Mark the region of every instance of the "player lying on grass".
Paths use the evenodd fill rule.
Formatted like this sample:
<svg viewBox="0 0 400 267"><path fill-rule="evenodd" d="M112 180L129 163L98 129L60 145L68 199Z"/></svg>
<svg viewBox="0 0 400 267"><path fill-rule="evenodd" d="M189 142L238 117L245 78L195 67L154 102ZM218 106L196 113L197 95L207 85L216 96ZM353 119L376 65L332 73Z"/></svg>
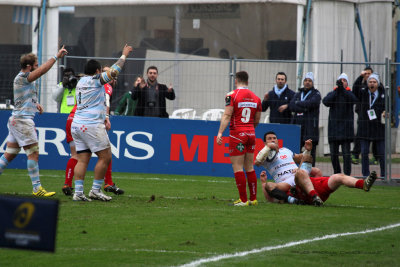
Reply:
<svg viewBox="0 0 400 267"><path fill-rule="evenodd" d="M278 144L278 140L277 135L271 131L264 134L265 147L257 154L255 165L258 166L263 166L273 178L275 182L266 182L267 178L266 171L261 171L260 178L264 195L269 202L279 202L278 198L274 197L275 193L278 190L285 192L289 191L291 187L295 186L295 174L299 167L307 171L312 176L322 176L322 172L317 168L312 167L308 161L304 161L301 165L302 160L305 155L309 155L312 148L312 141L308 139L305 143L305 152L302 154L296 154L287 148L283 147L279 149ZM292 198L289 198L289 203L297 203L296 199Z"/></svg>
<svg viewBox="0 0 400 267"><path fill-rule="evenodd" d="M369 191L376 179L377 175L375 171L372 171L369 176L365 179L358 179L341 173L339 174L334 174L329 177L311 177L303 170L299 170L295 176L296 187L291 190L288 194L302 201L306 204L318 206L322 206L324 202L328 199L330 195L337 190L340 186L344 185L350 188L356 188L361 189L367 192Z"/></svg>
<svg viewBox="0 0 400 267"><path fill-rule="evenodd" d="M377 177L376 172L373 171L365 180L356 178L342 174L335 174L329 177L309 177L309 171L311 168L312 156L305 152L300 163L300 168L295 170L294 185L288 188L281 182L276 183L274 188L266 182L266 175L261 175L260 178L264 194L267 200L271 202L271 198L284 202L300 204L308 204L318 206L322 206L324 201L325 201L329 198L330 194L334 192L342 185L352 188L362 189L365 191L369 191ZM274 170L281 174L284 171L285 163L277 164L272 165L275 162L280 160L286 157L280 157L280 149L278 153L270 152L273 150L262 149L257 156L256 164L269 161L270 165L277 166ZM272 191L268 189L273 188Z"/></svg>

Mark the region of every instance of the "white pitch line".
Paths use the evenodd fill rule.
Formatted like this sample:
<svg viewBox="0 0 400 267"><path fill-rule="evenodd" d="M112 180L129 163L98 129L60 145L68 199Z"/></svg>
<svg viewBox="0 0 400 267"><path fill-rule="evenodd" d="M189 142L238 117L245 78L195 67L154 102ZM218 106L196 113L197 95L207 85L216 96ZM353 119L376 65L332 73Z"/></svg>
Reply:
<svg viewBox="0 0 400 267"><path fill-rule="evenodd" d="M141 252L160 253L164 253L183 254L208 254L212 255L217 253L207 252L186 251L177 251L161 250L141 249L137 249L117 248L57 248L62 250L63 251L83 251L81 250L90 251L104 251L129 252Z"/></svg>
<svg viewBox="0 0 400 267"><path fill-rule="evenodd" d="M195 267L207 263L211 262L215 262L226 259L237 257L243 257L248 255L253 254L279 249L291 247L304 244L322 240L333 239L340 237L355 235L366 234L381 231L398 227L400 227L400 223L396 223L398 224L394 224L373 229L369 229L364 231L352 232L333 234L327 235L320 237L316 237L312 239L308 239L297 241L290 242L282 245L272 246L265 247L248 251L239 252L231 254L224 254L208 258L199 259L180 266L185 267Z"/></svg>
<svg viewBox="0 0 400 267"><path fill-rule="evenodd" d="M168 178L148 177L135 177L115 176L113 174L113 178L117 179L126 180L148 180L163 181L167 181L188 182L198 182L219 183L232 183L232 179L231 181L223 180L218 180L188 179L172 179ZM40 177L46 177L59 178L62 176L57 175L53 175L41 174ZM12 176L16 177L14 176L21 177L25 177L28 175L26 174L18 174ZM90 176L84 177L86 178L91 179L94 177Z"/></svg>

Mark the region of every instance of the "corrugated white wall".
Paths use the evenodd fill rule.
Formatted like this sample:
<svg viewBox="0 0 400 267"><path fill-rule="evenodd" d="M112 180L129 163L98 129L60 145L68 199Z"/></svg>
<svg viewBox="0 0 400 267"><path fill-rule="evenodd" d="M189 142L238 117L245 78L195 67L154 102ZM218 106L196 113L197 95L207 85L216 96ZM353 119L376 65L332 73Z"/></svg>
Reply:
<svg viewBox="0 0 400 267"><path fill-rule="evenodd" d="M309 29L306 40L305 60L314 61L340 61L342 49L343 50L343 62L365 62L361 42L360 33L355 22L355 8L354 1L313 1ZM387 1L374 2L368 1L363 2L358 5L368 55L371 62L384 62L386 58L390 58L392 49L392 36L391 32L392 20L391 14L392 4ZM313 71L315 78L315 86L321 93L322 97L326 96L329 91L334 87L336 78L340 75L340 65L331 65L331 66L315 64L311 65L304 65L304 73L308 71ZM349 65L344 67L343 71L347 73L349 77L350 87L359 75L363 68L359 65ZM321 104L320 124L321 136L327 136L328 114L328 109ZM329 147L327 138L321 139L318 152L321 153L329 153ZM384 69L379 67L374 67L374 71L382 74Z"/></svg>

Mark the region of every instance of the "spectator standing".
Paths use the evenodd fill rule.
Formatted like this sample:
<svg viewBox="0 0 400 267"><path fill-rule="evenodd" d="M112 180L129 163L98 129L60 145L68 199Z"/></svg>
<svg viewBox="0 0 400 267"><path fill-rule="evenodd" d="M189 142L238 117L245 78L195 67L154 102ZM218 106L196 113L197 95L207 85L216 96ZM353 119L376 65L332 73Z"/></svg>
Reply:
<svg viewBox="0 0 400 267"><path fill-rule="evenodd" d="M47 197L53 196L56 192L48 192L42 187L39 175L39 167L38 163L39 155L38 139L33 118L38 110L41 115L44 109L38 102L37 89L35 81L48 72L55 63L68 52L63 46L56 55L51 58L38 68L38 57L33 53L22 55L20 59L21 70L14 79L13 88L14 100L15 106L9 119L7 125L9 132L7 139L7 146L5 152L0 158L0 175L10 162L13 161L23 147L27 157L27 168L32 184L34 196Z"/></svg>
<svg viewBox="0 0 400 267"><path fill-rule="evenodd" d="M175 93L171 85L168 87L164 84L158 83L158 69L154 66L150 66L147 70L147 83L141 83L137 86L131 90L132 94L132 100L138 100L135 112L135 116L156 117L167 118L170 116L166 111L166 99L173 100L175 99Z"/></svg>
<svg viewBox="0 0 400 267"><path fill-rule="evenodd" d="M236 73L235 80L236 89L227 94L225 100L225 110L221 120L217 138L218 145L222 145L222 135L229 124L229 154L233 169L234 175L240 198L232 204L236 206L242 206L257 205L257 177L253 166L255 143L256 139L255 132L255 128L258 124L260 119L262 107L260 98L255 95L252 91L248 89L248 74L244 71L240 71ZM250 193L250 201L248 201L246 186L246 175ZM246 174L243 172L243 168L246 172Z"/></svg>
<svg viewBox="0 0 400 267"><path fill-rule="evenodd" d="M339 160L339 147L341 146L343 157L343 169L344 174L349 175L351 174L351 152L350 147L354 137L354 118L353 107L358 101L348 85L348 76L343 72L338 78L336 84L337 86L322 99L323 104L329 108L328 131L328 139L330 150L330 154L334 173L341 173L341 168Z"/></svg>
<svg viewBox="0 0 400 267"><path fill-rule="evenodd" d="M76 104L76 98L75 93L78 80L73 69L71 68L67 68L63 70L63 77L62 81L57 85L56 89L53 93L53 98L57 103L57 110L61 113L65 113L69 114L72 110Z"/></svg>
<svg viewBox="0 0 400 267"><path fill-rule="evenodd" d="M301 125L301 147L303 147L306 140L311 139L313 144L312 148L311 153L313 160L312 166L315 167L316 151L316 147L319 141L319 118L321 98L320 92L314 87L314 76L312 72L307 72L303 80L303 86L305 87L299 89L299 91L294 96L289 105L290 110L294 112L292 120L292 123L295 124Z"/></svg>
<svg viewBox="0 0 400 267"><path fill-rule="evenodd" d="M269 92L264 95L264 99L262 102L262 110L263 112L270 108L270 113L269 117L270 123L274 123L289 124L291 121L292 114L288 107L290 102L293 97L295 93L288 87L287 82L287 75L283 72L278 72L276 75L276 83L273 89Z"/></svg>
<svg viewBox="0 0 400 267"><path fill-rule="evenodd" d="M381 119L384 114L385 106L385 94L383 86L379 86L380 84L378 73L372 73L367 80L368 88L362 88L357 96L360 102L359 119L358 128L357 130L360 141L361 149L361 153L362 175L366 177L370 174L369 165L369 159L370 143L375 142L380 165L380 171L381 177L385 177L385 145L384 141L385 133L385 125L381 123Z"/></svg>
<svg viewBox="0 0 400 267"><path fill-rule="evenodd" d="M117 107L114 112L115 115L133 116L135 115L135 111L137 104L138 100L133 100L132 97L132 92L128 90L122 97L119 102ZM134 88L138 86L141 82L144 79L140 76L138 76L135 81L134 84Z"/></svg>
<svg viewBox="0 0 400 267"><path fill-rule="evenodd" d="M361 90L369 89L368 88L367 81L369 77L373 72L372 68L368 66L368 67L364 68L360 75L355 81L353 84L353 93L357 96L359 95ZM354 139L354 145L352 153L352 163L355 164L359 164L359 156L361 152L361 150L360 141L358 135L358 131ZM377 157L376 146L375 142L372 142L372 145L373 157L370 162L372 164L376 165L377 163ZM355 111L359 117L360 104L356 104ZM357 129L358 127L359 121L357 118Z"/></svg>

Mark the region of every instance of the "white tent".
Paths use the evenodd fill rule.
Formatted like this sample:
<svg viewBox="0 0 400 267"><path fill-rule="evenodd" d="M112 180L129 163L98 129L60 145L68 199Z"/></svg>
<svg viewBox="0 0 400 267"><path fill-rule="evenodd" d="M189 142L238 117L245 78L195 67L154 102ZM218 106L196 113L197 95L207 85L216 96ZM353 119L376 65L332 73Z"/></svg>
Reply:
<svg viewBox="0 0 400 267"><path fill-rule="evenodd" d="M384 62L385 58L391 58L392 52L392 0L313 0L305 37L304 61L340 61L342 53L344 62L361 62L365 61L359 29L355 23L355 7L358 7L364 32L365 43L369 48L369 62ZM84 1L78 0L47 0L43 39L43 55L52 55L57 49L59 33L58 31L59 7L64 6L87 7L103 7L103 9L127 6L163 6L197 4L255 4L264 3L297 5L297 58L304 54L301 51L303 35L302 27L306 12L308 0L221 0L217 1L213 0L88 0ZM332 86L332 79L338 72L338 68L328 69L316 64L305 64L303 72L313 71L316 77L316 85L324 97ZM14 5L31 6L35 9L40 8L44 1L38 0L0 0L0 5ZM51 88L57 76L57 71L54 67L42 80L43 88ZM54 101L49 98L50 94L43 94L41 100L51 111L55 110ZM37 32L33 31L34 25L32 26L32 42L33 52L37 52ZM321 136L327 136L327 120L321 120ZM327 140L324 140L325 146L319 146L322 154L328 151ZM321 118L327 118L328 109L321 107ZM37 12L32 12L33 21L38 21ZM362 70L353 70L354 74ZM352 81L357 77L350 77Z"/></svg>

